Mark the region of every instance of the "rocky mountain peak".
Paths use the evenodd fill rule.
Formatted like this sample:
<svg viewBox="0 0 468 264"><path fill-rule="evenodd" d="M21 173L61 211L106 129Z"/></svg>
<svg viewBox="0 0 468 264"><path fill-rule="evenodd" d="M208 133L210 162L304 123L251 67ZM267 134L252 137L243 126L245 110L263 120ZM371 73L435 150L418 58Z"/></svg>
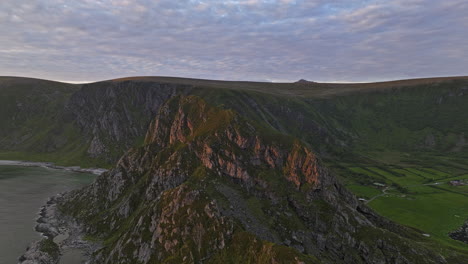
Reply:
<svg viewBox="0 0 468 264"><path fill-rule="evenodd" d="M105 247L94 253L93 260L97 263L329 263L447 263L439 255L425 248L423 239L413 230L399 226L381 218L351 195L321 163L313 151L299 140L287 135L280 134L242 117L233 111L212 106L196 96L177 96L164 103L150 124L143 146L129 150L109 172L103 174L89 187L70 193L59 207L65 214L73 216L85 226L89 236L104 240Z"/></svg>
<svg viewBox="0 0 468 264"><path fill-rule="evenodd" d="M309 81L305 79L301 79L297 81L294 83L301 84L306 84L317 83L313 81Z"/></svg>
<svg viewBox="0 0 468 264"><path fill-rule="evenodd" d="M323 173L323 169L314 153L293 138L282 135L270 136L278 132L267 131L244 119L231 110L220 109L209 105L199 97L190 96L186 97L177 97L171 100L161 108L158 115L151 124L146 136L145 144L155 144L160 147L166 147L172 144L187 144L189 148L197 157L206 168L217 170L219 174L224 174L234 178L240 179L248 186L258 185L261 180L254 177L255 170L262 167L281 171L284 177L296 187L319 188L320 178L324 176L332 178L329 174Z"/></svg>

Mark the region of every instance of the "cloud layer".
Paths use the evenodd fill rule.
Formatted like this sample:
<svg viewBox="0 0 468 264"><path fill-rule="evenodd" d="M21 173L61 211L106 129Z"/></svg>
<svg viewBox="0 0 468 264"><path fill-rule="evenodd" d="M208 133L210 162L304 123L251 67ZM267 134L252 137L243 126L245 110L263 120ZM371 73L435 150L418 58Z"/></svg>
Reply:
<svg viewBox="0 0 468 264"><path fill-rule="evenodd" d="M118 77L140 75L176 76L214 79L274 81L292 81L302 78L318 81L370 81L433 76L468 75L468 2L461 0L440 1L436 0L375 0L361 1L339 0L250 0L206 1L184 0L1 0L0 7L0 75L28 76L67 81L91 81Z"/></svg>

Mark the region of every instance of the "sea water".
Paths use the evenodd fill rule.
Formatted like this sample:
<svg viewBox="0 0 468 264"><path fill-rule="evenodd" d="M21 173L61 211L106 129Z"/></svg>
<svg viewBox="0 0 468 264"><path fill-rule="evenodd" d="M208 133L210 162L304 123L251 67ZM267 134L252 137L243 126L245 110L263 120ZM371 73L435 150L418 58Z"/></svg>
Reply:
<svg viewBox="0 0 468 264"><path fill-rule="evenodd" d="M40 207L45 204L48 198L58 193L71 190L82 187L90 183L97 176L87 173L82 173L39 167L27 167L11 165L0 165L0 264L14 264L18 262L17 260L25 251L27 246L34 241L40 239L40 234L34 231L36 220Z"/></svg>

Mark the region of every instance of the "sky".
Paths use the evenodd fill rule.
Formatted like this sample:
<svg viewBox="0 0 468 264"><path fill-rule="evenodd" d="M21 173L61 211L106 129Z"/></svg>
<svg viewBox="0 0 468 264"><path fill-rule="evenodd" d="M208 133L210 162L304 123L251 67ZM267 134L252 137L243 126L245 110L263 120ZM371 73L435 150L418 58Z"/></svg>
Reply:
<svg viewBox="0 0 468 264"><path fill-rule="evenodd" d="M0 76L24 76L72 82L87 82L129 76L172 76L211 79L286 82L302 79L324 82L363 82L427 77L468 75L468 1L464 0L308 0L228 0L224 1L166 0L0 0Z"/></svg>

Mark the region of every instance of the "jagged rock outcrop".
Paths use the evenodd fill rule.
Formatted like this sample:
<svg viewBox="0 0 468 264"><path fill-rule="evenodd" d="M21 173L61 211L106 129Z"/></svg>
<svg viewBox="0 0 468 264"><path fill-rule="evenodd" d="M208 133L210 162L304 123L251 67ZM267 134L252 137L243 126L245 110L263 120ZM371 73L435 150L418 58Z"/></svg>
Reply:
<svg viewBox="0 0 468 264"><path fill-rule="evenodd" d="M162 103L176 94L187 92L191 88L186 85L181 85L160 83L129 81L116 82L110 81L82 85L81 89L72 95L65 107L65 119L72 122L81 130L81 134L89 139L87 153L91 158L100 158L105 159L109 162L113 162L126 150L135 145L139 138L144 137L149 123L152 117L156 114Z"/></svg>
<svg viewBox="0 0 468 264"><path fill-rule="evenodd" d="M407 152L417 150L465 153L466 147L464 136L467 132L466 118L460 113L466 112L466 80L449 80L436 84L417 86L406 84L407 88L380 89L378 84L361 84L369 89L361 89L360 85L313 84L313 89L302 84L255 84L255 89L247 83L224 83L206 81L159 78L132 78L76 85L40 80L8 77L0 79L0 116L3 120L0 129L0 151L5 158L41 161L46 157L50 161L70 166L74 165L107 167L113 164L130 148L141 144L150 122L163 102L177 94L191 94L200 96L214 105L223 105L236 111L242 116L263 124L285 134L292 135L313 146L315 153L328 159L341 158L346 155L354 156L355 150L378 151L385 149Z"/></svg>
<svg viewBox="0 0 468 264"><path fill-rule="evenodd" d="M450 237L456 240L458 240L468 244L468 219L461 227L454 231L449 234Z"/></svg>
<svg viewBox="0 0 468 264"><path fill-rule="evenodd" d="M58 246L50 239L44 237L42 240L31 243L28 247L26 251L18 260L20 264L57 264L59 261L59 254L60 254Z"/></svg>
<svg viewBox="0 0 468 264"><path fill-rule="evenodd" d="M412 80L383 83L354 84L296 83L287 84L231 82L170 78L130 78L78 85L26 78L0 77L0 116L2 120L0 127L0 152L5 158L33 160L37 161L45 159L65 165L98 166L109 166L115 163L128 148L141 145L150 122L163 102L177 94L186 94L198 95L214 105L221 105L234 110L242 116L263 124L285 134L289 134L314 147L314 152L322 157L334 159L358 155L361 151L372 152L384 149L399 152L440 151L449 155L467 152L465 136L468 132L467 120L463 114L467 112L467 94L468 80L464 78L451 78L427 80Z"/></svg>
<svg viewBox="0 0 468 264"><path fill-rule="evenodd" d="M159 116L151 126L145 140L145 144L156 144L163 148L176 143L186 144L206 168L214 170L219 174L223 174L242 181L242 183L250 187L261 183L257 177L252 177L248 167L267 165L268 169L283 171L285 178L299 188L307 184L319 186L319 167L317 158L313 153L298 142L283 136L278 136L279 141L270 145L262 138L257 135L257 129L254 125L247 122L243 125L244 121L238 115L231 111L214 109L196 97L186 97L187 102L180 102L175 100L161 108ZM167 120L174 120L170 124L163 122ZM210 129L209 125L214 125L214 129ZM286 143L280 140L290 141ZM184 109L188 104L189 108Z"/></svg>
<svg viewBox="0 0 468 264"><path fill-rule="evenodd" d="M212 107L198 97L190 96L172 98L163 105L149 127L143 146L129 150L109 172L103 174L89 187L70 193L60 207L63 212L73 216L87 227L88 236L103 240L106 246L94 254L93 263L356 263L457 263L457 255L443 256L429 247L430 242L415 230L399 226L378 216L349 193L322 164L313 151L298 140L261 127L243 118L233 111Z"/></svg>

